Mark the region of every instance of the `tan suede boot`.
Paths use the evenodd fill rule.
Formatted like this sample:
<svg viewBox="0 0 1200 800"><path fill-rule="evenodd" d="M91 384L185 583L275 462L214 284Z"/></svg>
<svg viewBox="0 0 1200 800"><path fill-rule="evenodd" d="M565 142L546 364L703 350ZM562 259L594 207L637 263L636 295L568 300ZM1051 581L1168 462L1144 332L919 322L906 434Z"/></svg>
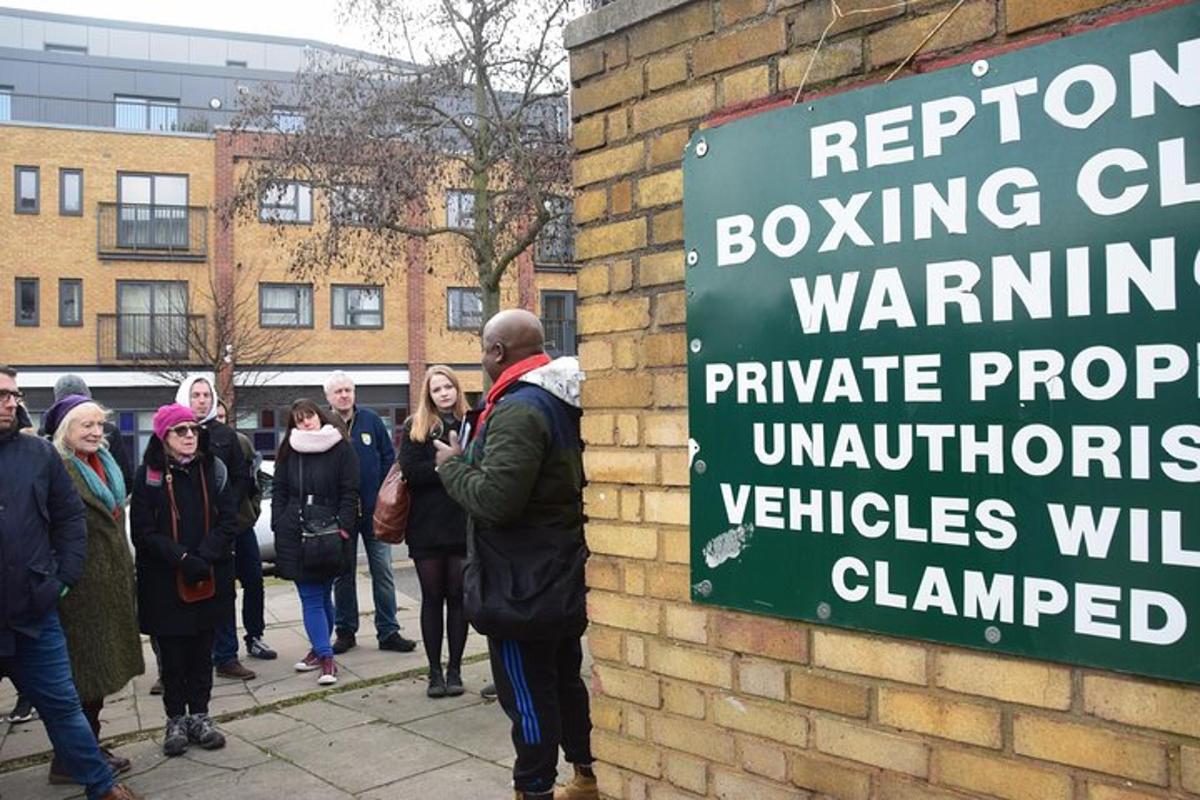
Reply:
<svg viewBox="0 0 1200 800"><path fill-rule="evenodd" d="M584 776L577 765L572 778L567 784L555 787L554 794L554 800L598 800L599 794L595 776Z"/></svg>

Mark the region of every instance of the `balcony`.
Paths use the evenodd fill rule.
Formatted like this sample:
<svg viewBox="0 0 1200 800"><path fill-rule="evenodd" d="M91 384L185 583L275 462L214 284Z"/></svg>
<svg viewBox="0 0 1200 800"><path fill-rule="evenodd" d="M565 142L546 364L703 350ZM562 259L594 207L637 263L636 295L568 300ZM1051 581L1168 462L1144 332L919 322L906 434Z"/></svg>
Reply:
<svg viewBox="0 0 1200 800"><path fill-rule="evenodd" d="M100 203L98 210L98 257L107 260L202 261L207 258L207 209L200 206L157 205L128 203Z"/></svg>
<svg viewBox="0 0 1200 800"><path fill-rule="evenodd" d="M174 314L103 314L97 315L97 364L102 365L137 365L203 366L203 354L207 340L207 321L203 315Z"/></svg>

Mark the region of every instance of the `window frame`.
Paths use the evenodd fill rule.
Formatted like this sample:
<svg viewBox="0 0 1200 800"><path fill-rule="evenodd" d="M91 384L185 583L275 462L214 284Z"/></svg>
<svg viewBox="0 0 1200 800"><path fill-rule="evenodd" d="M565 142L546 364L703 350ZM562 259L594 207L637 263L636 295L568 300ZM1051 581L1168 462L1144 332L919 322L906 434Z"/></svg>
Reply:
<svg viewBox="0 0 1200 800"><path fill-rule="evenodd" d="M475 215L474 211L475 197L474 192L461 189L448 189L446 193L446 227L455 230L467 231L474 229L475 221ZM452 206L452 202L452 198L470 198L471 208L469 218L469 224L463 224L463 211L461 202ZM458 218L457 223L452 218L452 207L453 207Z"/></svg>
<svg viewBox="0 0 1200 800"><path fill-rule="evenodd" d="M43 52L54 53L61 53L77 55L88 55L88 47L85 45L72 45L63 43L49 42L43 42Z"/></svg>
<svg viewBox="0 0 1200 800"><path fill-rule="evenodd" d="M121 130L160 131L179 131L180 98L155 97L143 95L113 94L114 121L114 128ZM119 115L118 110L122 105L129 106L140 105L145 109L144 124L139 127L126 127L119 124ZM156 108L170 108L174 110L174 117L169 127L156 128L151 126L151 109Z"/></svg>
<svg viewBox="0 0 1200 800"><path fill-rule="evenodd" d="M569 196L557 195L551 195L546 199L547 204L561 204L556 217L543 226L534 244L534 260L535 266L563 270L573 268L575 264L573 201ZM547 235L548 230L557 226L562 226L561 236L565 236L567 240L566 254L569 258L563 259L557 259L548 258L544 255L543 246L551 237Z"/></svg>
<svg viewBox="0 0 1200 800"><path fill-rule="evenodd" d="M120 320L122 316L139 315L149 317L152 323L155 317L182 317L184 326L184 354L190 350L190 324L191 310L190 281L183 279L170 279L140 278L122 279L118 278L115 282L116 301L115 305L118 331L116 341L118 356L122 358L138 358L150 355L165 355L180 356L180 351L138 351L121 348L122 341ZM148 313L123 311L122 290L143 286L151 287L151 309ZM160 311L156 308L157 303L155 290L156 286L167 286L177 290L181 288L184 303L182 311L174 311L170 308Z"/></svg>
<svg viewBox="0 0 1200 800"><path fill-rule="evenodd" d="M265 181L259 188L258 216L260 221L274 224L313 225L313 192L311 183L303 181ZM294 202L288 205L278 203L266 204L265 199L269 187L277 185L295 186L297 189ZM296 219L288 219L264 215L265 209L287 209L293 207L296 211ZM303 220L300 216L300 190L301 186L308 191L308 218Z"/></svg>
<svg viewBox="0 0 1200 800"><path fill-rule="evenodd" d="M447 294L447 315L446 322L448 330L477 332L481 329L483 316L482 291L479 287L455 286L448 286L446 290ZM472 294L478 297L480 310L479 315L479 322L473 325L455 324L454 307L454 297L456 293L467 294ZM460 301L459 308L460 320L462 312Z"/></svg>
<svg viewBox="0 0 1200 800"><path fill-rule="evenodd" d="M40 215L40 200L41 196L40 185L40 166L22 165L14 165L14 213L28 215ZM21 174L27 171L33 172L34 178L34 203L31 209L21 208Z"/></svg>
<svg viewBox="0 0 1200 800"><path fill-rule="evenodd" d="M306 126L306 116L302 108L296 106L282 105L271 105L271 122L278 131L285 134L302 132ZM281 124L281 120L292 120L286 124Z"/></svg>
<svg viewBox="0 0 1200 800"><path fill-rule="evenodd" d="M12 102L15 91L15 85L0 85L0 111L5 112L0 114L0 121L12 121Z"/></svg>
<svg viewBox="0 0 1200 800"><path fill-rule="evenodd" d="M330 309L330 327L334 330L379 330L385 327L384 285L354 284L331 284L330 289L331 304ZM336 320L336 311L338 302L339 290L344 294L348 290L364 291L376 290L379 294L379 324L375 325L351 324L346 323L338 324ZM349 309L343 308L344 318L349 318Z"/></svg>
<svg viewBox="0 0 1200 800"><path fill-rule="evenodd" d="M59 278L58 284L59 288L58 307L58 327L83 327L83 295L81 278ZM65 303L65 294L63 290L68 287L72 287L77 293L76 313L77 317L75 321L66 320L64 315Z"/></svg>
<svg viewBox="0 0 1200 800"><path fill-rule="evenodd" d="M367 187L361 184L343 184L332 187L325 192L328 204L328 210L331 222L344 227L370 227L371 223L366 217L371 212L358 209L359 213L356 215L352 209L348 214L346 207L339 208L339 203L344 202L342 198L346 195L351 195L357 192L364 197L369 197L369 191ZM368 205L356 200L354 204Z"/></svg>
<svg viewBox="0 0 1200 800"><path fill-rule="evenodd" d="M40 327L40 279L36 277L14 277L14 327ZM23 284L31 284L33 288L34 307L32 321L22 321L21 312L21 289Z"/></svg>
<svg viewBox="0 0 1200 800"><path fill-rule="evenodd" d="M59 167L59 216L83 216L84 200L84 177L82 168L67 168ZM78 209L73 211L66 208L65 203L65 188L66 178L70 175L77 175L79 180Z"/></svg>
<svg viewBox="0 0 1200 800"><path fill-rule="evenodd" d="M264 328L307 329L315 328L315 304L313 283L260 282L259 287L259 327ZM307 290L308 310L309 322L306 324L302 322L301 306L297 305L294 310L296 315L296 323L269 323L264 320L265 315L269 313L274 314L289 313L288 310L276 308L267 309L264 305L264 290L282 288ZM296 295L299 299L300 292Z"/></svg>

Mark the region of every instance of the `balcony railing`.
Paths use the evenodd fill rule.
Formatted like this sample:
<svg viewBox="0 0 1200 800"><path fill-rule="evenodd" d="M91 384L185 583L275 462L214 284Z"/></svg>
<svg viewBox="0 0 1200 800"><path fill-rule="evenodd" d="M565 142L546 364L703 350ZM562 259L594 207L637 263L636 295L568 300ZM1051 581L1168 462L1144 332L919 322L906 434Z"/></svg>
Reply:
<svg viewBox="0 0 1200 800"><path fill-rule="evenodd" d="M542 319L545 336L545 350L554 357L567 356L577 355L576 333L576 321L572 319Z"/></svg>
<svg viewBox="0 0 1200 800"><path fill-rule="evenodd" d="M0 92L0 122L24 122L74 126L85 126L149 131L157 133L209 133L219 126L229 125L237 113L236 109L185 106L149 101L142 108L142 113L139 117L130 103L114 99L106 100Z"/></svg>
<svg viewBox="0 0 1200 800"><path fill-rule="evenodd" d="M145 313L141 314L97 314L97 362L101 365L131 363L169 365L200 365L203 361L204 344L207 340L207 322L203 315Z"/></svg>
<svg viewBox="0 0 1200 800"><path fill-rule="evenodd" d="M159 205L122 203L100 203L98 211L98 256L103 259L148 260L204 260L207 256L207 208L198 206Z"/></svg>

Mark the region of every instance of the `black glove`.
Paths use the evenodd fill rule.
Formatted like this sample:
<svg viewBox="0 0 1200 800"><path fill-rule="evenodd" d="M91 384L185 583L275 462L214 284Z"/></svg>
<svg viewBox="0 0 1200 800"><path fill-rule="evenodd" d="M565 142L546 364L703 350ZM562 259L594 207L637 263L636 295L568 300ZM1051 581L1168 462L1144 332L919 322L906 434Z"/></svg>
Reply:
<svg viewBox="0 0 1200 800"><path fill-rule="evenodd" d="M187 553L179 563L179 567L186 582L190 584L196 584L211 577L211 568L209 562L202 558L192 553Z"/></svg>

